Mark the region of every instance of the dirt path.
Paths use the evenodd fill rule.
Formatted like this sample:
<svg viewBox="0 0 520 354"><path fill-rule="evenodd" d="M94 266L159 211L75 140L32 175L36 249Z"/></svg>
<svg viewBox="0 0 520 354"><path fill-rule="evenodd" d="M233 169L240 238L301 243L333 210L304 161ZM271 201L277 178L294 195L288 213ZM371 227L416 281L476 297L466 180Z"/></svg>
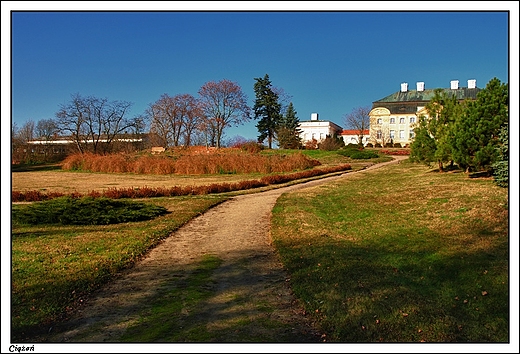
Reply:
<svg viewBox="0 0 520 354"><path fill-rule="evenodd" d="M230 327L240 318L248 318L247 325L241 325L239 333L227 333L226 342L244 341L244 338L262 338L267 342L318 342L321 338L303 314L290 289L290 282L270 242L269 233L271 211L280 195L293 190L310 187L350 176L350 173L259 193L237 196L194 219L174 233L155 248L141 261L98 291L92 299L82 307L81 311L68 321L53 328L45 342L117 342L127 327L135 323L152 298L186 276L187 269L203 255L210 254L223 260L221 266L214 272L211 285L214 296L201 304L196 316L186 312L186 319L208 329ZM274 333L268 328L263 327L267 316L269 320L286 325L285 330ZM266 304L273 310L268 312L259 308L257 304ZM366 169L380 168L389 163L380 163ZM394 163L406 157L399 157L390 163ZM224 340L217 337L215 341Z"/></svg>

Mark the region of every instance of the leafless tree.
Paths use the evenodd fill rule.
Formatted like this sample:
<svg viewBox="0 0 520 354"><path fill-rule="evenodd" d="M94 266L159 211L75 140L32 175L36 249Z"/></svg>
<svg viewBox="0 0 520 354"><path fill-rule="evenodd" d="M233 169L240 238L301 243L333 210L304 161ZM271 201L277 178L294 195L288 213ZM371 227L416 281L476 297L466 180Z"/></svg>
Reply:
<svg viewBox="0 0 520 354"><path fill-rule="evenodd" d="M370 132L370 141L374 141L374 144L379 143L383 147L392 140L390 133L390 129L389 129L388 125L376 125Z"/></svg>
<svg viewBox="0 0 520 354"><path fill-rule="evenodd" d="M192 134L199 126L201 122L202 112L198 101L191 94L182 94L174 96L170 96L167 94L163 94L160 99L151 105L148 112L151 120L150 131L160 137L161 141L160 145L165 147L172 146L190 146Z"/></svg>
<svg viewBox="0 0 520 354"><path fill-rule="evenodd" d="M35 122L32 120L28 121L22 125L22 127L18 130L17 135L18 138L21 143L26 143L34 139L35 131Z"/></svg>
<svg viewBox="0 0 520 354"><path fill-rule="evenodd" d="M354 108L351 112L345 115L345 123L347 127L351 129L356 131L356 135L358 136L358 144L362 146L363 142L363 138L366 136L366 131L370 129L370 118L369 114L371 110L369 106L359 107Z"/></svg>
<svg viewBox="0 0 520 354"><path fill-rule="evenodd" d="M36 135L38 139L48 141L53 140L53 138L57 135L58 131L57 125L55 121L52 119L42 119L37 122L36 127Z"/></svg>
<svg viewBox="0 0 520 354"><path fill-rule="evenodd" d="M218 82L207 82L200 88L199 93L202 111L205 117L202 127L204 127L210 136L214 135L214 139L210 142L219 149L225 128L233 125L237 126L249 120L250 116L250 108L247 104L247 98L238 84L225 79Z"/></svg>
<svg viewBox="0 0 520 354"><path fill-rule="evenodd" d="M95 153L108 151L114 139L131 127L135 126L135 120L126 118L131 103L123 101L109 101L105 98L98 98L91 96L85 98L75 93L69 103L62 105L56 115L57 121L57 125L61 132L65 132L70 134L72 140L76 145L79 151L83 153L86 149L90 149Z"/></svg>

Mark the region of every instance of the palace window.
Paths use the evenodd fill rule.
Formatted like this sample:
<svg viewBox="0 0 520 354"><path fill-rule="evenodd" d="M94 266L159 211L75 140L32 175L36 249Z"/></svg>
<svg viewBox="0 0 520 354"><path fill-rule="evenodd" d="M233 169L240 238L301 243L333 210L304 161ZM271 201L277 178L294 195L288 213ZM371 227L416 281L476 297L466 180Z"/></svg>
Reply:
<svg viewBox="0 0 520 354"><path fill-rule="evenodd" d="M400 119L400 124L404 124L405 123L405 119L406 118L402 117Z"/></svg>
<svg viewBox="0 0 520 354"><path fill-rule="evenodd" d="M410 119L410 123L415 123L415 117L411 117Z"/></svg>
<svg viewBox="0 0 520 354"><path fill-rule="evenodd" d="M405 137L405 132L404 130L400 130L399 133L399 137L400 139L404 139Z"/></svg>
<svg viewBox="0 0 520 354"><path fill-rule="evenodd" d="M390 124L395 124L395 118L390 118Z"/></svg>

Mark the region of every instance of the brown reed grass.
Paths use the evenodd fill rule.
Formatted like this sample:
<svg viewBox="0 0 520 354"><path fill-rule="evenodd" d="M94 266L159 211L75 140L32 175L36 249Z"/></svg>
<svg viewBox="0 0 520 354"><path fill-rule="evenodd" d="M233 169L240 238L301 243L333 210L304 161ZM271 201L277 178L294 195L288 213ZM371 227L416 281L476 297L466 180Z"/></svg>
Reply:
<svg viewBox="0 0 520 354"><path fill-rule="evenodd" d="M310 169L321 163L301 153L285 155L264 155L236 149L220 149L210 153L198 152L187 149L177 158L167 155L156 156L148 155L135 156L119 154L103 155L98 155L90 153L74 154L67 157L62 164L62 170L80 170L93 172L114 173L155 174L201 175L216 174L279 173Z"/></svg>

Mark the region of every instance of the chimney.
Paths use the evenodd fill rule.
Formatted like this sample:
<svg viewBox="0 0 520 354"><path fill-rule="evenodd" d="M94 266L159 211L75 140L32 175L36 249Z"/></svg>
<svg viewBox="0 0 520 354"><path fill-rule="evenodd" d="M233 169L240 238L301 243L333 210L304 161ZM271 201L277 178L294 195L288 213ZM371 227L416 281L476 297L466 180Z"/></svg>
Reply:
<svg viewBox="0 0 520 354"><path fill-rule="evenodd" d="M407 92L408 88L408 83L401 83L401 92Z"/></svg>
<svg viewBox="0 0 520 354"><path fill-rule="evenodd" d="M457 80L452 80L451 82L450 80L451 88L452 89L458 89L458 87L459 81Z"/></svg>
<svg viewBox="0 0 520 354"><path fill-rule="evenodd" d="M311 113L311 120L316 121L318 120L318 113Z"/></svg>
<svg viewBox="0 0 520 354"><path fill-rule="evenodd" d="M417 89L418 93L420 91L424 91L424 82L417 82L416 87L417 85Z"/></svg>
<svg viewBox="0 0 520 354"><path fill-rule="evenodd" d="M475 79L472 79L468 80L468 88L476 88L476 81Z"/></svg>

